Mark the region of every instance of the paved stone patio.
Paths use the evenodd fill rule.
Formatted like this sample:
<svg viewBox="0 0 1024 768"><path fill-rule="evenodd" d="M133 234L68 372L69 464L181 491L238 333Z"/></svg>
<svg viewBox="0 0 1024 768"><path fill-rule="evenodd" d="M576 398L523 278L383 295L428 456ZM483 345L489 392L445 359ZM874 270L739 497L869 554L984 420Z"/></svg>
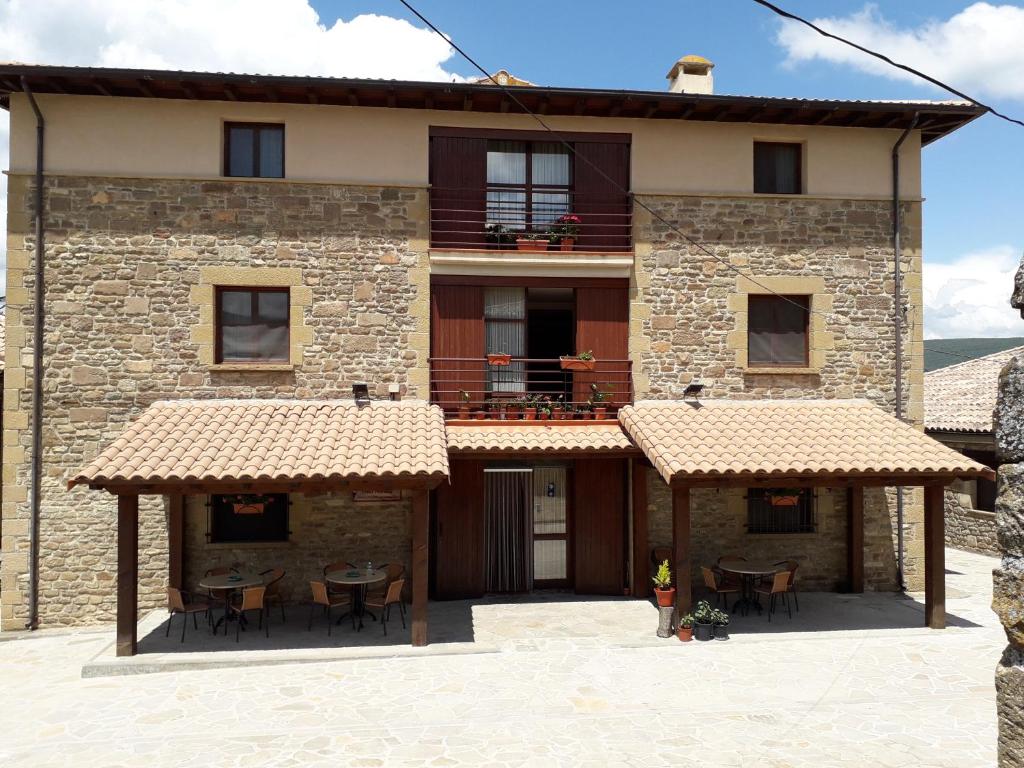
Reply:
<svg viewBox="0 0 1024 768"><path fill-rule="evenodd" d="M364 659L370 638L380 640L376 624L331 644L308 641L309 661L82 679L83 667L105 661L112 631L47 631L0 641L0 673L6 706L0 724L0 766L186 766L229 765L319 766L510 765L634 766L700 764L723 766L989 766L995 763L995 720L992 669L1005 640L989 607L993 558L947 550L950 630L924 630L921 603L894 595L805 595L794 618L737 617L729 643L682 643L654 638L655 609L639 601L551 599L431 605L431 629L440 640L424 657L405 646L399 623L387 655ZM208 638L185 653L164 640L160 617L151 617L142 657L232 657L239 653L233 637ZM256 647L263 635L242 636L250 659L298 651ZM442 631L445 614L462 623ZM272 631L272 638L286 646L287 633Z"/></svg>

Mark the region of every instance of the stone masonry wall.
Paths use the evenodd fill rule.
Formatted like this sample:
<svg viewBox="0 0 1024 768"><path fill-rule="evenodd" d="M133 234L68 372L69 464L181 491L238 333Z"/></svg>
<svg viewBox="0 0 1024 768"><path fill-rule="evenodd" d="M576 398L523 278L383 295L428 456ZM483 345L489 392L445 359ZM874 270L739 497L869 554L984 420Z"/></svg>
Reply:
<svg viewBox="0 0 1024 768"><path fill-rule="evenodd" d="M662 217L711 249L722 261L716 260L640 209L636 209L637 270L632 292L630 347L638 398L678 398L692 377L701 377L708 386L702 396L711 398L866 398L891 413L895 407L895 360L893 318L893 253L891 243L891 207L888 201L836 200L797 198L709 198L664 196L643 198ZM808 367L775 374L745 366L745 292L762 292L735 269L779 292L812 295L811 361ZM904 413L911 422L922 426L923 356L920 303L920 203L904 202L904 289L909 310L904 334ZM891 522L866 511L866 566L879 568L865 578L876 589L896 589L895 493L878 494L877 505L888 505ZM906 488L904 529L906 547L905 574L910 589L923 589L923 509L920 492Z"/></svg>
<svg viewBox="0 0 1024 768"><path fill-rule="evenodd" d="M47 209L44 464L40 548L40 615L42 625L92 623L113 617L116 564L115 501L109 494L64 486L67 473L82 466L148 405L161 398L268 397L350 397L353 380L368 381L374 396L386 396L388 385L397 382L408 397L426 395L428 346L427 205L425 190L295 183L52 177L46 181ZM20 625L27 613L27 504L30 389L31 257L31 186L25 177L10 177L7 362L3 512L2 619L6 628ZM195 330L210 322L196 293L206 275L225 275L234 285L275 274L299 275L292 291L306 294L297 306L308 334L295 365L248 371L222 370L203 359L210 340ZM140 608L163 604L166 579L166 516L163 499L142 497L140 507Z"/></svg>
<svg viewBox="0 0 1024 768"><path fill-rule="evenodd" d="M185 587L193 590L208 568L241 563L244 570L261 572L278 566L287 572L279 587L286 602L302 603L309 600L311 593L309 581L322 579L324 565L344 560L359 565L371 562L376 566L388 563L402 563L408 573L411 567L411 502L406 499L396 502L354 503L350 494L311 496L292 494L289 515L290 540L286 543L229 544L208 542L209 521L206 497L189 496L185 514L184 579Z"/></svg>
<svg viewBox="0 0 1024 768"><path fill-rule="evenodd" d="M944 508L945 522L945 540L947 545L960 549L987 554L997 554L996 529L995 513L972 508L970 496L948 488L945 492Z"/></svg>

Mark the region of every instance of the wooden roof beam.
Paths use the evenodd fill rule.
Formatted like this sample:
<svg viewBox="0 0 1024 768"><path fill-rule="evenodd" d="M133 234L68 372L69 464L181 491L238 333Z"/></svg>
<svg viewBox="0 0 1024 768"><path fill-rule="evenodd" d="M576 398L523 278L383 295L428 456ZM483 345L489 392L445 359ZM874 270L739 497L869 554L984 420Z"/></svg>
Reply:
<svg viewBox="0 0 1024 768"><path fill-rule="evenodd" d="M315 105L320 103L319 97L315 90L311 88L307 88L305 93L306 97L308 103Z"/></svg>
<svg viewBox="0 0 1024 768"><path fill-rule="evenodd" d="M643 115L645 119L650 118L660 110L660 102L652 102L648 104Z"/></svg>
<svg viewBox="0 0 1024 768"><path fill-rule="evenodd" d="M463 111L472 111L473 107L473 98L472 94L466 94L463 101Z"/></svg>
<svg viewBox="0 0 1024 768"><path fill-rule="evenodd" d="M182 90L188 98L193 100L198 99L198 93L195 87L192 83L188 82L181 82L180 86Z"/></svg>
<svg viewBox="0 0 1024 768"><path fill-rule="evenodd" d="M109 96L113 95L109 87L107 82L101 79L97 78L93 83L94 88L98 91L100 95Z"/></svg>
<svg viewBox="0 0 1024 768"><path fill-rule="evenodd" d="M397 104L397 97L394 88L388 90L386 100L387 108L395 108Z"/></svg>
<svg viewBox="0 0 1024 768"><path fill-rule="evenodd" d="M348 102L350 106L359 106L359 99L354 89L349 88L346 93Z"/></svg>
<svg viewBox="0 0 1024 768"><path fill-rule="evenodd" d="M229 101L237 101L238 97L237 93L233 87L228 84L224 84L223 89L222 88L224 94Z"/></svg>
<svg viewBox="0 0 1024 768"><path fill-rule="evenodd" d="M153 98L154 96L153 92L145 80L137 79L135 81L135 85L141 93L145 96L149 98Z"/></svg>
<svg viewBox="0 0 1024 768"><path fill-rule="evenodd" d="M537 110L538 114L543 115L547 115L550 104L550 100L549 97L545 96L540 100Z"/></svg>

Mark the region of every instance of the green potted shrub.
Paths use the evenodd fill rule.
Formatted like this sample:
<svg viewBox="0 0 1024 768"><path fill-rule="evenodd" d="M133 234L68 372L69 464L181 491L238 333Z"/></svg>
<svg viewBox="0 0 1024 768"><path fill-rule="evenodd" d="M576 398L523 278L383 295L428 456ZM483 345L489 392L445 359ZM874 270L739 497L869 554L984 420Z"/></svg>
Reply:
<svg viewBox="0 0 1024 768"><path fill-rule="evenodd" d="M505 249L510 247L514 243L516 239L515 233L505 226L501 224L491 224L486 227L485 232L485 240L491 248Z"/></svg>
<svg viewBox="0 0 1024 768"><path fill-rule="evenodd" d="M715 640L729 640L728 626L730 622L730 617L724 610L715 609L712 613L712 620L714 629L713 631Z"/></svg>
<svg viewBox="0 0 1024 768"><path fill-rule="evenodd" d="M538 410L536 401L534 396L527 396L521 400L521 407L524 420L536 420Z"/></svg>
<svg viewBox="0 0 1024 768"><path fill-rule="evenodd" d="M544 395L537 398L536 402L537 410L537 415L539 420L549 420L552 416L552 403L550 397Z"/></svg>
<svg viewBox="0 0 1024 768"><path fill-rule="evenodd" d="M675 605L676 588L671 586L671 573L667 559L660 564L656 573L652 578L654 585L654 589L657 601L658 607L671 607Z"/></svg>
<svg viewBox="0 0 1024 768"><path fill-rule="evenodd" d="M469 392L465 390L460 390L459 395L460 403L458 409L458 418L464 420L469 419L470 415L469 401L471 397Z"/></svg>
<svg viewBox="0 0 1024 768"><path fill-rule="evenodd" d="M608 385L599 385L595 383L590 383L591 395L589 399L594 414L593 418L599 420L605 418L607 409L605 404L608 399L608 393L600 388Z"/></svg>
<svg viewBox="0 0 1024 768"><path fill-rule="evenodd" d="M714 635L714 615L715 611L707 600L700 600L693 612L694 628L694 636L699 641L709 641L713 639Z"/></svg>
<svg viewBox="0 0 1024 768"><path fill-rule="evenodd" d="M692 613L687 613L679 618L677 628L677 636L680 641L687 642L692 641L693 637L693 626L694 618Z"/></svg>
<svg viewBox="0 0 1024 768"><path fill-rule="evenodd" d="M560 356L560 365L562 370L571 370L590 371L594 370L595 364L595 359L592 351L587 351L581 352L574 356Z"/></svg>
<svg viewBox="0 0 1024 768"><path fill-rule="evenodd" d="M550 243L558 245L561 251L572 251L579 233L581 222L580 217L570 212L559 217L549 228L548 233Z"/></svg>

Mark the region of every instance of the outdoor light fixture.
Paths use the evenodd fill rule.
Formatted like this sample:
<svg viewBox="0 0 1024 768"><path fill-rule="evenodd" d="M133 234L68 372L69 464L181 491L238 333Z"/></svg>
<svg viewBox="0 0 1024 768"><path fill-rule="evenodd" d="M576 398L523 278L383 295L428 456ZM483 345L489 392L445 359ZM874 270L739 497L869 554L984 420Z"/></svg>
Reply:
<svg viewBox="0 0 1024 768"><path fill-rule="evenodd" d="M697 398L705 387L705 385L700 378L694 377L684 390L683 395L684 398L689 397Z"/></svg>
<svg viewBox="0 0 1024 768"><path fill-rule="evenodd" d="M354 382L352 385L352 390L353 396L357 404L362 403L368 403L370 400L368 389L368 384L364 382Z"/></svg>
<svg viewBox="0 0 1024 768"><path fill-rule="evenodd" d="M546 488L546 493L547 497L555 497L556 493L556 487L554 481L549 481Z"/></svg>

